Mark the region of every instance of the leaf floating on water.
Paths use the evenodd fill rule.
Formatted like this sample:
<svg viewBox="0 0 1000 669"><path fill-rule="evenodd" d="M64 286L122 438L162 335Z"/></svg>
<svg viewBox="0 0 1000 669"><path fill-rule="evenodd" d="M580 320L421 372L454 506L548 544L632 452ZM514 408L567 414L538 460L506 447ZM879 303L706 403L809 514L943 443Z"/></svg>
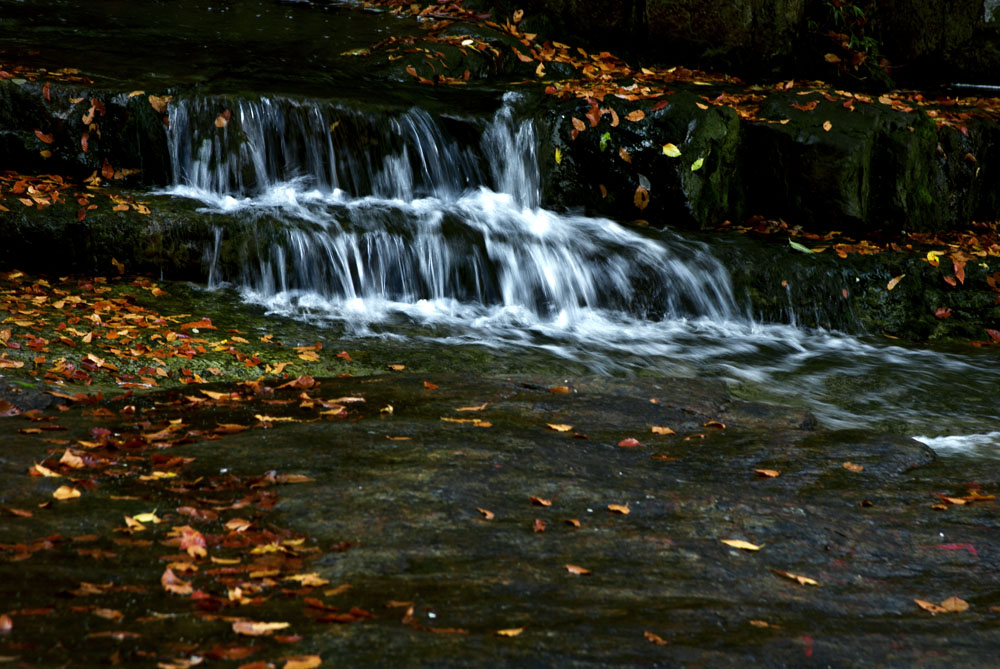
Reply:
<svg viewBox="0 0 1000 669"><path fill-rule="evenodd" d="M524 631L523 627L519 628L513 628L498 630L495 633L495 635L505 637L515 637L519 635Z"/></svg>
<svg viewBox="0 0 1000 669"><path fill-rule="evenodd" d="M550 387L547 389L549 393L556 394L567 394L571 393L571 389L567 386L558 386Z"/></svg>
<svg viewBox="0 0 1000 669"><path fill-rule="evenodd" d="M812 578L794 574L784 571L773 569L771 571L783 577L797 582L801 585L808 585L817 586L820 584Z"/></svg>
<svg viewBox="0 0 1000 669"><path fill-rule="evenodd" d="M694 161L689 169L693 172L697 171L703 167L704 161L704 157L700 157Z"/></svg>
<svg viewBox="0 0 1000 669"><path fill-rule="evenodd" d="M762 477L770 478L774 478L778 477L781 473L777 470L769 469L755 469L754 472Z"/></svg>
<svg viewBox="0 0 1000 669"><path fill-rule="evenodd" d="M789 239L788 241L791 248L797 251L809 254L815 253L813 250L799 243Z"/></svg>
<svg viewBox="0 0 1000 669"><path fill-rule="evenodd" d="M485 520L492 520L496 517L494 513L486 509L477 506L477 510L484 516Z"/></svg>
<svg viewBox="0 0 1000 669"><path fill-rule="evenodd" d="M167 104L171 101L172 97L170 96L161 96L149 95L148 98L153 109L159 113L165 113L167 108Z"/></svg>
<svg viewBox="0 0 1000 669"><path fill-rule="evenodd" d="M180 579L172 569L168 567L161 577L161 586L168 592L180 595L189 595L193 593L193 588L190 583Z"/></svg>
<svg viewBox="0 0 1000 669"><path fill-rule="evenodd" d="M35 134L37 138L41 141L46 144L53 144L53 135L44 133L39 129L35 129Z"/></svg>
<svg viewBox="0 0 1000 669"><path fill-rule="evenodd" d="M547 525L543 519L535 518L532 525L533 532L538 533L543 533L546 531Z"/></svg>
<svg viewBox="0 0 1000 669"><path fill-rule="evenodd" d="M575 528L580 528L581 524L579 520L574 518L572 519L565 519L564 523L571 526Z"/></svg>
<svg viewBox="0 0 1000 669"><path fill-rule="evenodd" d="M709 420L703 423L703 427L719 430L725 430L726 427L724 423L716 420Z"/></svg>
<svg viewBox="0 0 1000 669"><path fill-rule="evenodd" d="M654 434L665 435L673 435L677 433L669 427L665 426L652 426L650 431Z"/></svg>
<svg viewBox="0 0 1000 669"><path fill-rule="evenodd" d="M823 127L824 131L829 132L832 128L832 123L828 120L823 123L822 127Z"/></svg>
<svg viewBox="0 0 1000 669"><path fill-rule="evenodd" d="M627 163L631 163L631 158L629 153L624 147L620 147L618 152L619 156L623 161Z"/></svg>
<svg viewBox="0 0 1000 669"><path fill-rule="evenodd" d="M963 612L969 609L970 605L966 601L954 596L952 596L941 602L941 607L947 612Z"/></svg>
<svg viewBox="0 0 1000 669"><path fill-rule="evenodd" d="M532 504L539 506L548 507L552 507L552 501L548 499L531 496L529 499Z"/></svg>
<svg viewBox="0 0 1000 669"><path fill-rule="evenodd" d="M424 381L423 384L424 387L429 390L434 390L440 387L436 384L432 383L428 381Z"/></svg>
<svg viewBox="0 0 1000 669"><path fill-rule="evenodd" d="M608 507L609 511L623 515L629 515L631 511L628 504L623 505L617 504L609 504Z"/></svg>
<svg viewBox="0 0 1000 669"><path fill-rule="evenodd" d="M720 540L728 546L739 549L749 551L757 551L763 547L752 543L741 540L733 539Z"/></svg>
<svg viewBox="0 0 1000 669"><path fill-rule="evenodd" d="M887 291L892 291L906 275L903 274L893 278L888 282L887 287Z"/></svg>
<svg viewBox="0 0 1000 669"><path fill-rule="evenodd" d="M611 141L611 136L610 132L604 132L600 137L600 150L603 152L607 147Z"/></svg>
<svg viewBox="0 0 1000 669"><path fill-rule="evenodd" d="M842 464L843 468L856 473L862 472L864 468L863 465L856 464L849 461L847 461Z"/></svg>
<svg viewBox="0 0 1000 669"><path fill-rule="evenodd" d="M643 633L645 638L652 643L659 645L668 645L669 642L664 639L660 636L654 633L647 630Z"/></svg>
<svg viewBox="0 0 1000 669"><path fill-rule="evenodd" d="M573 425L563 424L556 424L546 423L547 427L552 430L559 432L567 432L573 429Z"/></svg>
<svg viewBox="0 0 1000 669"><path fill-rule="evenodd" d="M264 622L242 621L237 621L232 623L233 630L238 634L252 636L258 636L269 635L278 630L288 628L291 623L283 622Z"/></svg>
<svg viewBox="0 0 1000 669"><path fill-rule="evenodd" d="M641 110L635 110L629 113L624 117L631 122L639 122L645 118L645 113Z"/></svg>
<svg viewBox="0 0 1000 669"><path fill-rule="evenodd" d="M388 363L387 368L394 371L400 371L404 370L406 366L403 364L389 364Z"/></svg>
<svg viewBox="0 0 1000 669"><path fill-rule="evenodd" d="M622 440L617 443L618 447L628 448L641 446L641 443L637 439L629 437Z"/></svg>
<svg viewBox="0 0 1000 669"><path fill-rule="evenodd" d="M592 571L583 567L575 565L570 564L566 564L565 567L570 573L578 575L588 575L592 573Z"/></svg>
<svg viewBox="0 0 1000 669"><path fill-rule="evenodd" d="M52 495L56 500L66 500L80 497L82 494L78 489L63 485L55 490Z"/></svg>
<svg viewBox="0 0 1000 669"><path fill-rule="evenodd" d="M935 313L935 317L941 319L949 318L952 314L951 309L947 307L941 307L936 309Z"/></svg>
<svg viewBox="0 0 1000 669"><path fill-rule="evenodd" d="M30 476L59 477L62 475L40 464L36 463L27 469Z"/></svg>
<svg viewBox="0 0 1000 669"><path fill-rule="evenodd" d="M682 153L673 143L667 143L662 146L662 151L664 155L675 158L681 157Z"/></svg>
<svg viewBox="0 0 1000 669"><path fill-rule="evenodd" d="M318 655L305 655L303 656L295 656L287 658L281 669L314 669L322 665L322 658Z"/></svg>
<svg viewBox="0 0 1000 669"><path fill-rule="evenodd" d="M484 402L483 404L475 406L463 407L457 408L456 411L462 411L466 412L471 411L481 411L487 407L488 402Z"/></svg>
<svg viewBox="0 0 1000 669"><path fill-rule="evenodd" d="M926 255L926 259L929 264L933 267L938 267L940 260L940 255L944 254L944 251L928 251Z"/></svg>

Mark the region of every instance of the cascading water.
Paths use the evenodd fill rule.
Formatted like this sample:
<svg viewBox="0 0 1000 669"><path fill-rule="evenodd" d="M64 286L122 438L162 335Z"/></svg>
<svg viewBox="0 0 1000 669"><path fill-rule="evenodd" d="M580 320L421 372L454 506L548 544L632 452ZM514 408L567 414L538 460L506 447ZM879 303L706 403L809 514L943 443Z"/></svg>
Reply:
<svg viewBox="0 0 1000 669"><path fill-rule="evenodd" d="M518 118L510 95L491 119L440 118L419 109L364 111L328 104L280 99L197 99L176 101L171 110L170 139L176 184L170 192L204 202L206 210L241 220L219 228L215 248L208 251L211 282L236 284L247 298L280 312L326 322L347 336L381 336L485 346L495 351L538 351L599 372L717 376L744 393L803 404L830 427L873 427L942 437L962 432L979 451L1000 454L1000 435L992 428L1000 372L971 358L885 345L879 341L779 324L757 324L738 308L727 271L706 245L668 232L642 235L605 219L563 215L541 208L535 127ZM939 385L946 374L966 397L960 417L940 402Z"/></svg>

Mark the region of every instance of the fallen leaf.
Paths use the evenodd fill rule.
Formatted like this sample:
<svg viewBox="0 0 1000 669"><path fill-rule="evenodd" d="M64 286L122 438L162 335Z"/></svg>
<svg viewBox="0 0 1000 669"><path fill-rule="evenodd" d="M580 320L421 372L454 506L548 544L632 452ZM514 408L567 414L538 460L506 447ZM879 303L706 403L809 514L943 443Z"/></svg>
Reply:
<svg viewBox="0 0 1000 669"><path fill-rule="evenodd" d="M190 583L180 579L172 569L168 567L161 577L161 586L168 592L180 595L189 595L193 593L193 588Z"/></svg>
<svg viewBox="0 0 1000 669"><path fill-rule="evenodd" d="M53 137L51 134L47 134L38 129L35 129L35 134L37 138L41 141L46 144L51 144L53 141Z"/></svg>
<svg viewBox="0 0 1000 669"><path fill-rule="evenodd" d="M668 645L669 642L664 639L660 636L647 630L643 633L645 638L652 643L659 645Z"/></svg>
<svg viewBox="0 0 1000 669"><path fill-rule="evenodd" d="M477 510L483 515L486 520L490 520L494 519L495 515L494 513L486 509L477 506Z"/></svg>
<svg viewBox="0 0 1000 669"><path fill-rule="evenodd" d="M969 605L966 601L954 596L952 596L941 602L941 607L947 612L962 612L969 609Z"/></svg>
<svg viewBox="0 0 1000 669"><path fill-rule="evenodd" d="M856 473L863 471L864 467L861 465L855 464L849 461L842 463L843 468Z"/></svg>
<svg viewBox="0 0 1000 669"><path fill-rule="evenodd" d="M322 665L322 658L318 655L309 655L305 656L296 656L287 658L284 665L282 665L282 669L313 669Z"/></svg>
<svg viewBox="0 0 1000 669"><path fill-rule="evenodd" d="M770 478L774 478L778 477L781 473L777 470L769 469L755 469L754 472L760 476Z"/></svg>
<svg viewBox="0 0 1000 669"><path fill-rule="evenodd" d="M719 421L715 420L709 420L703 423L703 427L715 429L719 430L723 430L726 428L725 424Z"/></svg>
<svg viewBox="0 0 1000 669"><path fill-rule="evenodd" d="M652 426L651 431L653 434L666 435L672 435L677 433L669 427L665 426Z"/></svg>
<svg viewBox="0 0 1000 669"><path fill-rule="evenodd" d="M515 637L521 634L524 630L524 628L511 628L507 629L503 629L495 631L495 635L499 636L508 637Z"/></svg>
<svg viewBox="0 0 1000 669"><path fill-rule="evenodd" d="M161 96L149 95L148 99L153 109L162 114L166 112L167 105L173 97L169 96Z"/></svg>
<svg viewBox="0 0 1000 669"><path fill-rule="evenodd" d="M546 423L547 427L552 430L559 432L567 432L573 429L573 425L563 424L556 424Z"/></svg>
<svg viewBox="0 0 1000 669"><path fill-rule="evenodd" d="M639 122L645 118L645 113L641 110L634 110L625 116L626 119L632 122Z"/></svg>
<svg viewBox="0 0 1000 669"><path fill-rule="evenodd" d="M0 614L0 633L9 633L13 628L13 622L10 616L6 614Z"/></svg>
<svg viewBox="0 0 1000 669"><path fill-rule="evenodd" d="M533 532L538 533L542 533L546 531L547 525L544 521L538 518L535 518L532 525Z"/></svg>
<svg viewBox="0 0 1000 669"><path fill-rule="evenodd" d="M567 394L571 393L571 389L567 386L554 386L547 389L549 393L556 394Z"/></svg>
<svg viewBox="0 0 1000 669"><path fill-rule="evenodd" d="M430 390L434 390L439 388L440 387L436 384L432 383L428 381L424 381L423 384L426 389Z"/></svg>
<svg viewBox="0 0 1000 669"><path fill-rule="evenodd" d="M60 477L62 475L40 464L34 463L28 470L29 475L33 476L54 477Z"/></svg>
<svg viewBox="0 0 1000 669"><path fill-rule="evenodd" d="M540 506L548 507L552 506L552 501L547 499L531 496L529 499L532 504Z"/></svg>
<svg viewBox="0 0 1000 669"><path fill-rule="evenodd" d="M565 519L564 523L571 526L575 528L580 528L581 524L579 520L574 518L572 519Z"/></svg>
<svg viewBox="0 0 1000 669"><path fill-rule="evenodd" d="M681 151L672 143L667 143L662 146L662 150L663 154L670 157L677 158L682 155Z"/></svg>
<svg viewBox="0 0 1000 669"><path fill-rule="evenodd" d="M283 622L264 622L242 621L236 621L232 623L232 629L238 634L250 636L256 636L269 635L278 630L288 628L291 623Z"/></svg>
<svg viewBox="0 0 1000 669"><path fill-rule="evenodd" d="M697 171L701 169L704 163L704 157L700 157L694 161L689 169L693 172Z"/></svg>
<svg viewBox="0 0 1000 669"><path fill-rule="evenodd" d="M781 576L797 582L801 585L808 585L817 586L820 584L813 579L803 576L794 574L784 571L773 569L771 571Z"/></svg>
<svg viewBox="0 0 1000 669"><path fill-rule="evenodd" d="M650 201L649 191L644 187L640 185L635 189L633 200L635 206L641 211L647 207Z"/></svg>
<svg viewBox="0 0 1000 669"><path fill-rule="evenodd" d="M628 504L623 505L617 504L609 504L607 508L612 512L624 515L630 515L630 510Z"/></svg>
<svg viewBox="0 0 1000 669"><path fill-rule="evenodd" d="M921 608L930 612L933 614L942 613L946 613L947 610L940 606L931 602L925 600L916 599L912 600Z"/></svg>
<svg viewBox="0 0 1000 669"><path fill-rule="evenodd" d="M484 402L483 404L474 406L462 407L455 409L457 411L461 411L465 412L472 411L481 411L486 408L489 402Z"/></svg>
<svg viewBox="0 0 1000 669"><path fill-rule="evenodd" d="M951 309L947 307L941 307L936 309L935 313L935 317L941 319L947 318L951 316Z"/></svg>
<svg viewBox="0 0 1000 669"><path fill-rule="evenodd" d="M828 120L823 123L822 127L823 127L824 131L829 132L832 128L832 123Z"/></svg>
<svg viewBox="0 0 1000 669"><path fill-rule="evenodd" d="M750 551L755 551L760 550L761 546L741 540L731 539L720 540L725 544L734 548Z"/></svg>
<svg viewBox="0 0 1000 669"><path fill-rule="evenodd" d="M570 573L578 575L588 575L592 573L591 570L584 568L580 566L570 564L566 564L565 567Z"/></svg>
<svg viewBox="0 0 1000 669"><path fill-rule="evenodd" d="M618 152L619 156L623 161L627 163L631 163L631 157L628 151L624 147L620 147Z"/></svg>
<svg viewBox="0 0 1000 669"><path fill-rule="evenodd" d="M624 447L626 448L633 447L637 447L641 445L637 439L629 437L622 440L616 444L620 447Z"/></svg>
<svg viewBox="0 0 1000 669"><path fill-rule="evenodd" d="M887 290L890 291L894 289L905 276L905 274L903 274L893 278L888 282L887 286Z"/></svg>
<svg viewBox="0 0 1000 669"><path fill-rule="evenodd" d="M571 120L573 126L578 132L582 132L586 130L586 124L581 120L575 117L572 117Z"/></svg>
<svg viewBox="0 0 1000 669"><path fill-rule="evenodd" d="M389 364L388 363L387 368L394 371L400 371L404 370L406 366L403 364Z"/></svg>
<svg viewBox="0 0 1000 669"><path fill-rule="evenodd" d="M53 493L53 497L58 500L64 500L81 497L81 493L78 489L63 485L56 489Z"/></svg>

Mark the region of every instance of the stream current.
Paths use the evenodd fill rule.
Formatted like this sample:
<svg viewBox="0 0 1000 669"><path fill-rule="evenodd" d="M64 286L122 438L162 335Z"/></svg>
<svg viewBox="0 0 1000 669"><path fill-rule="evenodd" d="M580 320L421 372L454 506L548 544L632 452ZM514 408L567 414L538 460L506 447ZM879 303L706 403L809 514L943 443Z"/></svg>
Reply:
<svg viewBox="0 0 1000 669"><path fill-rule="evenodd" d="M419 108L374 110L284 98L193 98L176 100L171 109L170 137L175 184L169 193L202 202L201 213L235 215L252 233L238 236L220 223L214 248L206 249L210 287L235 286L247 301L265 306L269 311L321 324L339 336L364 342L376 338L407 346L463 347L487 348L500 362L528 355L549 360L547 368L567 373L714 377L725 380L738 395L808 407L825 427L885 429L914 436L940 451L1000 457L995 392L1000 386L1000 371L992 358L976 350L948 352L901 346L863 334L811 329L757 319L747 297L734 292L724 258L712 245L669 231L636 231L606 219L559 213L541 207L537 130L531 121L517 118L515 97L508 93L495 115L483 118L435 117ZM225 126L215 122L223 108L231 110ZM221 263L221 256L235 253L239 262Z"/></svg>

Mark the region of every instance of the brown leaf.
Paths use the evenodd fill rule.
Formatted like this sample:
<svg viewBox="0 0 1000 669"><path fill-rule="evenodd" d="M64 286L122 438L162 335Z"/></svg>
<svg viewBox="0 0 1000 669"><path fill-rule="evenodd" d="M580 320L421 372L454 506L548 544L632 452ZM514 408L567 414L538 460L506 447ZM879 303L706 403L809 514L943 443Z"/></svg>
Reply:
<svg viewBox="0 0 1000 669"><path fill-rule="evenodd" d="M428 381L424 381L423 384L426 389L430 390L434 390L439 388L440 387L436 384L432 383Z"/></svg>
<svg viewBox="0 0 1000 669"><path fill-rule="evenodd" d="M652 426L651 431L653 434L666 435L672 435L677 433L669 427L665 426Z"/></svg>
<svg viewBox="0 0 1000 669"><path fill-rule="evenodd" d="M532 495L529 499L533 505L548 507L552 506L552 501L547 499L541 498Z"/></svg>
<svg viewBox="0 0 1000 669"><path fill-rule="evenodd" d="M472 411L481 411L486 408L489 402L484 402L483 404L474 406L462 407L456 409L456 411L461 411L465 412Z"/></svg>
<svg viewBox="0 0 1000 669"><path fill-rule="evenodd" d="M572 519L568 519L564 520L565 524L569 525L575 528L580 528L581 524L579 520L574 518Z"/></svg>
<svg viewBox="0 0 1000 669"><path fill-rule="evenodd" d="M630 510L628 504L623 505L617 504L609 504L608 507L609 511L623 515L630 515Z"/></svg>
<svg viewBox="0 0 1000 669"><path fill-rule="evenodd" d="M633 201L636 207L641 211L649 205L650 197L648 190L644 187L640 185L635 189Z"/></svg>
<svg viewBox="0 0 1000 669"><path fill-rule="evenodd" d="M570 564L566 564L565 567L570 573L578 575L588 575L592 573L591 570L585 568L580 566Z"/></svg>
<svg viewBox="0 0 1000 669"><path fill-rule="evenodd" d="M193 588L189 582L184 581L178 577L174 571L168 567L161 577L161 586L168 592L180 595L189 595L193 593Z"/></svg>
<svg viewBox="0 0 1000 669"><path fill-rule="evenodd" d="M571 119L573 127L579 132L582 132L586 130L586 124L581 120L575 117Z"/></svg>
<svg viewBox="0 0 1000 669"><path fill-rule="evenodd" d="M4 634L8 633L12 630L13 626L13 622L10 616L6 614L0 614L0 633Z"/></svg>
<svg viewBox="0 0 1000 669"><path fill-rule="evenodd" d="M629 153L624 147L620 147L618 152L619 156L623 161L627 163L631 163L631 158ZM640 207L641 209L645 207Z"/></svg>
<svg viewBox="0 0 1000 669"><path fill-rule="evenodd" d="M59 461L61 464L65 464L69 467L79 469L85 466L83 459L79 456L74 454L70 449L66 449Z"/></svg>
<svg viewBox="0 0 1000 669"><path fill-rule="evenodd" d="M556 394L567 394L571 393L571 389L567 386L558 386L550 387L547 389L549 393Z"/></svg>
<svg viewBox="0 0 1000 669"><path fill-rule="evenodd" d="M715 420L709 420L703 423L703 427L719 430L723 430L726 428L725 424L719 421Z"/></svg>
<svg viewBox="0 0 1000 669"><path fill-rule="evenodd" d="M647 630L648 631L644 631L644 637L649 641L657 645L668 645L668 642L660 636Z"/></svg>
<svg viewBox="0 0 1000 669"><path fill-rule="evenodd" d="M166 112L168 101L169 103L173 96L161 96L149 95L148 99L153 109L157 112L161 114Z"/></svg>
<svg viewBox="0 0 1000 669"><path fill-rule="evenodd" d="M544 521L538 518L535 518L532 525L533 532L538 533L542 533L546 531L547 525Z"/></svg>
<svg viewBox="0 0 1000 669"><path fill-rule="evenodd" d="M887 287L887 291L892 291L899 283L905 276L905 274L903 274L893 278L888 282Z"/></svg>
<svg viewBox="0 0 1000 669"><path fill-rule="evenodd" d="M760 476L770 478L774 478L778 477L781 473L777 470L769 469L755 469L754 472Z"/></svg>
<svg viewBox="0 0 1000 669"><path fill-rule="evenodd" d="M625 117L628 121L635 122L639 122L645 118L645 113L641 110L634 110L626 115Z"/></svg>
<svg viewBox="0 0 1000 669"><path fill-rule="evenodd" d="M486 509L477 506L477 510L483 515L486 520L490 520L494 519L495 515L494 513Z"/></svg>
<svg viewBox="0 0 1000 669"><path fill-rule="evenodd" d="M832 123L828 120L823 123L822 127L823 127L824 131L829 132L832 128Z"/></svg>
<svg viewBox="0 0 1000 669"><path fill-rule="evenodd" d="M282 667L282 669L313 669L322 665L322 658L318 655L308 655L304 656L294 656L286 659L285 663Z"/></svg>
<svg viewBox="0 0 1000 669"><path fill-rule="evenodd" d="M941 607L947 612L963 612L969 609L969 603L957 597L953 596L941 601Z"/></svg>
<svg viewBox="0 0 1000 669"><path fill-rule="evenodd" d="M933 614L941 613L945 613L948 611L940 606L931 602L925 600L916 599L912 600L921 608L930 612Z"/></svg>
<svg viewBox="0 0 1000 669"><path fill-rule="evenodd" d="M849 461L842 463L843 468L856 473L863 471L864 467L861 465L855 464Z"/></svg>

